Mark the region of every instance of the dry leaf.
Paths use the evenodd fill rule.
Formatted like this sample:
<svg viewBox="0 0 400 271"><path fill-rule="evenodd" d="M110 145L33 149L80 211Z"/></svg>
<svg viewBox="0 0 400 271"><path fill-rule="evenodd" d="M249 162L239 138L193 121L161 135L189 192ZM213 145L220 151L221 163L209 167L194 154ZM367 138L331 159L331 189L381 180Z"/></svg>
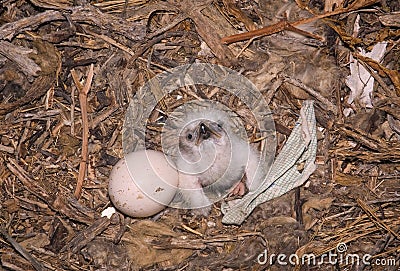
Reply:
<svg viewBox="0 0 400 271"><path fill-rule="evenodd" d="M174 249L168 250L155 248L155 244L170 244L170 237L176 237L177 235L170 227L162 223L159 223L148 220L141 220L130 227L130 231L124 234L124 239L127 239L126 247L129 257L134 264L142 268L147 266L151 266L158 263L164 266L172 266L176 265L192 255L193 251L189 249Z"/></svg>
<svg viewBox="0 0 400 271"><path fill-rule="evenodd" d="M303 206L303 214L305 214L311 209L319 210L320 211L328 209L331 205L334 200L334 198L329 197L327 198L312 198L305 202Z"/></svg>

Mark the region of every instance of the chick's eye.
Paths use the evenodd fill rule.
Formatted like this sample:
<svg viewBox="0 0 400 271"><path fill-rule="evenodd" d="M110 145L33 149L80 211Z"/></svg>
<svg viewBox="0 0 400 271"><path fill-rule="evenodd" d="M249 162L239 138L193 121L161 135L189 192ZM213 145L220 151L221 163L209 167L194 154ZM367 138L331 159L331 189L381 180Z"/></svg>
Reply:
<svg viewBox="0 0 400 271"><path fill-rule="evenodd" d="M190 132L187 136L188 141L189 140L192 140L193 136Z"/></svg>

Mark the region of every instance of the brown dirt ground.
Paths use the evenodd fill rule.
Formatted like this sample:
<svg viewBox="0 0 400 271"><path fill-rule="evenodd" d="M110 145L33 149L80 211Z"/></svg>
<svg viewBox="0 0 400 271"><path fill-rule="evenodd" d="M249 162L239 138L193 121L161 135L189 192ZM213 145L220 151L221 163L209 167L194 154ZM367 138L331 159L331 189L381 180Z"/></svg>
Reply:
<svg viewBox="0 0 400 271"><path fill-rule="evenodd" d="M241 1L223 0L214 1L77 0L0 0L0 270L398 270L400 263L400 91L399 2L395 0L367 1L316 0L304 1L252 0ZM297 119L302 102L308 99L315 101L318 134L317 169L304 186L257 207L241 226L223 225L219 204L215 204L209 217L192 216L189 211L168 208L163 214L147 219L133 219L118 213L110 219L101 216L101 212L112 205L107 194L108 177L113 166L122 156L122 130L125 113L131 98L148 79L171 68L195 62L220 64L241 72L257 86L273 113L276 128L277 154L285 143ZM260 135L247 109L237 99L222 89L199 88L182 88L163 98L148 120L147 148L159 149L161 124L157 122L182 103L205 97L224 103L243 118L251 142ZM354 91L346 85L346 76L360 74L350 70L349 65L356 58L374 80L370 93ZM265 34L224 45L220 38L265 27ZM301 256L311 252L318 256L316 264L290 264L289 255ZM360 48L368 52L385 42L381 61L360 55ZM349 255L367 256L371 265L346 261ZM329 263L320 256L338 253L339 248L346 251L333 257L334 263ZM83 93L90 78L90 65L93 64L93 79L86 97ZM270 255L287 255L285 259ZM83 181L81 191L75 188ZM293 27L307 31L299 33Z"/></svg>

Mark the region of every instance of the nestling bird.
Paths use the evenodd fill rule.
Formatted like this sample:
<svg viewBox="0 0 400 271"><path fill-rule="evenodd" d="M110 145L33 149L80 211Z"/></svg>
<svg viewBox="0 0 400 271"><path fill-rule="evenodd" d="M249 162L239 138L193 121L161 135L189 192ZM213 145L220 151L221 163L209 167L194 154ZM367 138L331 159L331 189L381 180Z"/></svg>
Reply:
<svg viewBox="0 0 400 271"><path fill-rule="evenodd" d="M237 115L230 110L214 103L195 104L185 105L179 116L169 125L167 121L165 138L164 151L171 156L179 172L179 184L178 191L171 205L172 207L190 209L195 209L194 214L208 215L212 204L230 194L241 195L245 193L244 184L240 181L245 174L247 178L246 183L247 188L250 192L256 189L263 179L262 167L259 167L261 154L249 145L245 137L245 130L239 123Z"/></svg>

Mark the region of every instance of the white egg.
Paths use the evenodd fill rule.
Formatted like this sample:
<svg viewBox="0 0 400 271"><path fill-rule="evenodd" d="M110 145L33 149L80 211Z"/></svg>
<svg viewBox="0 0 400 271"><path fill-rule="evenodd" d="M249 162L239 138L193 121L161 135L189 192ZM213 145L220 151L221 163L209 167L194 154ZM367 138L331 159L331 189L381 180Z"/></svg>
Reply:
<svg viewBox="0 0 400 271"><path fill-rule="evenodd" d="M111 171L108 190L110 198L116 208L124 214L134 217L147 217L156 214L164 209L172 200L176 192L178 184L178 173L176 169L169 164L162 152L149 150L133 152L128 154L115 165Z"/></svg>

